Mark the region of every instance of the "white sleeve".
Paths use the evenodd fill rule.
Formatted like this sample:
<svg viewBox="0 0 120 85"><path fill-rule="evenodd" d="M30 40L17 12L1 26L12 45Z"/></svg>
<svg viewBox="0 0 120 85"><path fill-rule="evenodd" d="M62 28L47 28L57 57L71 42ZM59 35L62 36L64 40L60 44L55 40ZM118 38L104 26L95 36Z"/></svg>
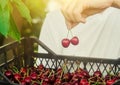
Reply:
<svg viewBox="0 0 120 85"><path fill-rule="evenodd" d="M55 47L56 44L54 38L54 36L52 35L54 35L51 29L52 29L51 25L52 19L51 20L51 15L52 14L48 13L42 26L39 38L40 42L41 41L49 48L53 51L55 48L56 50L56 45ZM45 51L40 45L38 48L38 52L43 53L47 53L47 51Z"/></svg>

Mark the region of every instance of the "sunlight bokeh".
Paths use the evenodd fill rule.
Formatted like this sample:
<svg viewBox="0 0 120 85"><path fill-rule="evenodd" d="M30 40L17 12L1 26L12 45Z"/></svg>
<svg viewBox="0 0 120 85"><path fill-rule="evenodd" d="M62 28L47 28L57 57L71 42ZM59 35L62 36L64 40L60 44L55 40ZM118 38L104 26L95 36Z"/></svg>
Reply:
<svg viewBox="0 0 120 85"><path fill-rule="evenodd" d="M60 3L58 3L58 0L50 0L48 4L47 9L49 11L53 11L59 9L60 9Z"/></svg>
<svg viewBox="0 0 120 85"><path fill-rule="evenodd" d="M48 11L53 11L61 8L61 6L62 6L70 0L49 0L48 6L47 7Z"/></svg>

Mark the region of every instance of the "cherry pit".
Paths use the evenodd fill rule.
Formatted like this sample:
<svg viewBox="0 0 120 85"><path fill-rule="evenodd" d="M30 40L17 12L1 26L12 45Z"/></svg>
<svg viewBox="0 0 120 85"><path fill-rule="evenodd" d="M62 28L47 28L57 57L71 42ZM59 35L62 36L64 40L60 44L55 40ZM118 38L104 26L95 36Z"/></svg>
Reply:
<svg viewBox="0 0 120 85"><path fill-rule="evenodd" d="M78 45L79 43L79 38L77 36L73 36L73 35L70 29L69 31L68 29L68 32L67 37L62 39L61 43L64 48L65 48L69 47L70 43L73 45ZM68 36L70 30L72 37L72 39L68 39Z"/></svg>

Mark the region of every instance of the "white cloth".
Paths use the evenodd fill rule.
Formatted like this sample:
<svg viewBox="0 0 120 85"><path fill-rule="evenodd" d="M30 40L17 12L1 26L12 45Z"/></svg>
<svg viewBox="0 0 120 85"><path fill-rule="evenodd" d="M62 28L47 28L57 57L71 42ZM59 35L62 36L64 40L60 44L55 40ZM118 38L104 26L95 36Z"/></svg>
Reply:
<svg viewBox="0 0 120 85"><path fill-rule="evenodd" d="M80 56L100 58L106 58L115 59L119 57L120 57L120 9L110 7L101 13L93 15L87 18L86 24L80 23L72 29L71 30L71 31L73 35L78 37L80 42L79 43L79 44L75 46L71 44L69 44L71 45L67 48L62 47L61 42L62 39L67 37L67 35L68 31L66 26L64 17L60 11L58 10L48 13L46 17L41 30L40 37L39 39L52 50L57 54L67 55ZM45 52L40 46L38 52ZM70 33L69 32L68 38L71 39L72 37Z"/></svg>

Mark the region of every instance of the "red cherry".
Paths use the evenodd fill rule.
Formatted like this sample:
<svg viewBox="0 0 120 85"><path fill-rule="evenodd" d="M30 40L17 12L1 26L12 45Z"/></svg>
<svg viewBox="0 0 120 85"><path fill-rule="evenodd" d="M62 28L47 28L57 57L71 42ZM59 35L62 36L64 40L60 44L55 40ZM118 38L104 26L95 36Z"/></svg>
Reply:
<svg viewBox="0 0 120 85"><path fill-rule="evenodd" d="M95 71L93 75L93 76L100 77L102 76L102 73L99 71Z"/></svg>
<svg viewBox="0 0 120 85"><path fill-rule="evenodd" d="M25 77L24 80L26 83L30 84L31 82L31 77L27 76L29 77Z"/></svg>
<svg viewBox="0 0 120 85"><path fill-rule="evenodd" d="M63 81L59 78L55 80L54 85L60 85L62 82Z"/></svg>
<svg viewBox="0 0 120 85"><path fill-rule="evenodd" d="M5 71L4 75L8 78L10 79L11 78L13 74L11 70L6 70L8 71Z"/></svg>
<svg viewBox="0 0 120 85"><path fill-rule="evenodd" d="M48 83L50 80L48 77L45 77L43 80Z"/></svg>
<svg viewBox="0 0 120 85"><path fill-rule="evenodd" d="M80 72L84 75L85 78L89 78L90 76L88 72L89 71L84 70Z"/></svg>
<svg viewBox="0 0 120 85"><path fill-rule="evenodd" d="M69 81L72 77L70 73L68 73L70 72L66 73L63 75L63 79L66 81Z"/></svg>
<svg viewBox="0 0 120 85"><path fill-rule="evenodd" d="M27 73L27 68L22 67L20 70L20 73L25 74Z"/></svg>
<svg viewBox="0 0 120 85"><path fill-rule="evenodd" d="M20 69L20 73L23 78L27 73L27 68L23 67Z"/></svg>
<svg viewBox="0 0 120 85"><path fill-rule="evenodd" d="M89 85L89 81L88 83L87 79L81 79L80 83L78 84L81 85Z"/></svg>
<svg viewBox="0 0 120 85"><path fill-rule="evenodd" d="M25 79L24 81L23 79L20 83L20 85L26 85Z"/></svg>
<svg viewBox="0 0 120 85"><path fill-rule="evenodd" d="M55 80L55 75L53 74L49 77L50 81L51 82L53 83Z"/></svg>
<svg viewBox="0 0 120 85"><path fill-rule="evenodd" d="M116 81L114 80L110 79L112 80L107 80L106 83L106 85L111 85Z"/></svg>
<svg viewBox="0 0 120 85"><path fill-rule="evenodd" d="M37 80L37 74L35 73L31 73L30 76L32 80Z"/></svg>
<svg viewBox="0 0 120 85"><path fill-rule="evenodd" d="M15 81L16 80L20 80L22 78L20 74L19 73L15 73L14 76Z"/></svg>
<svg viewBox="0 0 120 85"><path fill-rule="evenodd" d="M79 42L79 41L78 37L74 36L70 41L73 45L77 45Z"/></svg>
<svg viewBox="0 0 120 85"><path fill-rule="evenodd" d="M49 85L47 82L43 81L41 85Z"/></svg>
<svg viewBox="0 0 120 85"><path fill-rule="evenodd" d="M41 71L45 69L44 68L43 64L39 64L41 65L37 66L37 69Z"/></svg>
<svg viewBox="0 0 120 85"><path fill-rule="evenodd" d="M77 79L76 81L72 81L71 84L72 85L79 85L79 81Z"/></svg>
<svg viewBox="0 0 120 85"><path fill-rule="evenodd" d="M62 85L72 85L68 82L63 82Z"/></svg>
<svg viewBox="0 0 120 85"><path fill-rule="evenodd" d="M66 38L65 37L62 41L62 46L66 48L69 46L70 42L70 40Z"/></svg>
<svg viewBox="0 0 120 85"><path fill-rule="evenodd" d="M22 77L19 73L15 73L14 76L14 82L18 83L22 78Z"/></svg>

